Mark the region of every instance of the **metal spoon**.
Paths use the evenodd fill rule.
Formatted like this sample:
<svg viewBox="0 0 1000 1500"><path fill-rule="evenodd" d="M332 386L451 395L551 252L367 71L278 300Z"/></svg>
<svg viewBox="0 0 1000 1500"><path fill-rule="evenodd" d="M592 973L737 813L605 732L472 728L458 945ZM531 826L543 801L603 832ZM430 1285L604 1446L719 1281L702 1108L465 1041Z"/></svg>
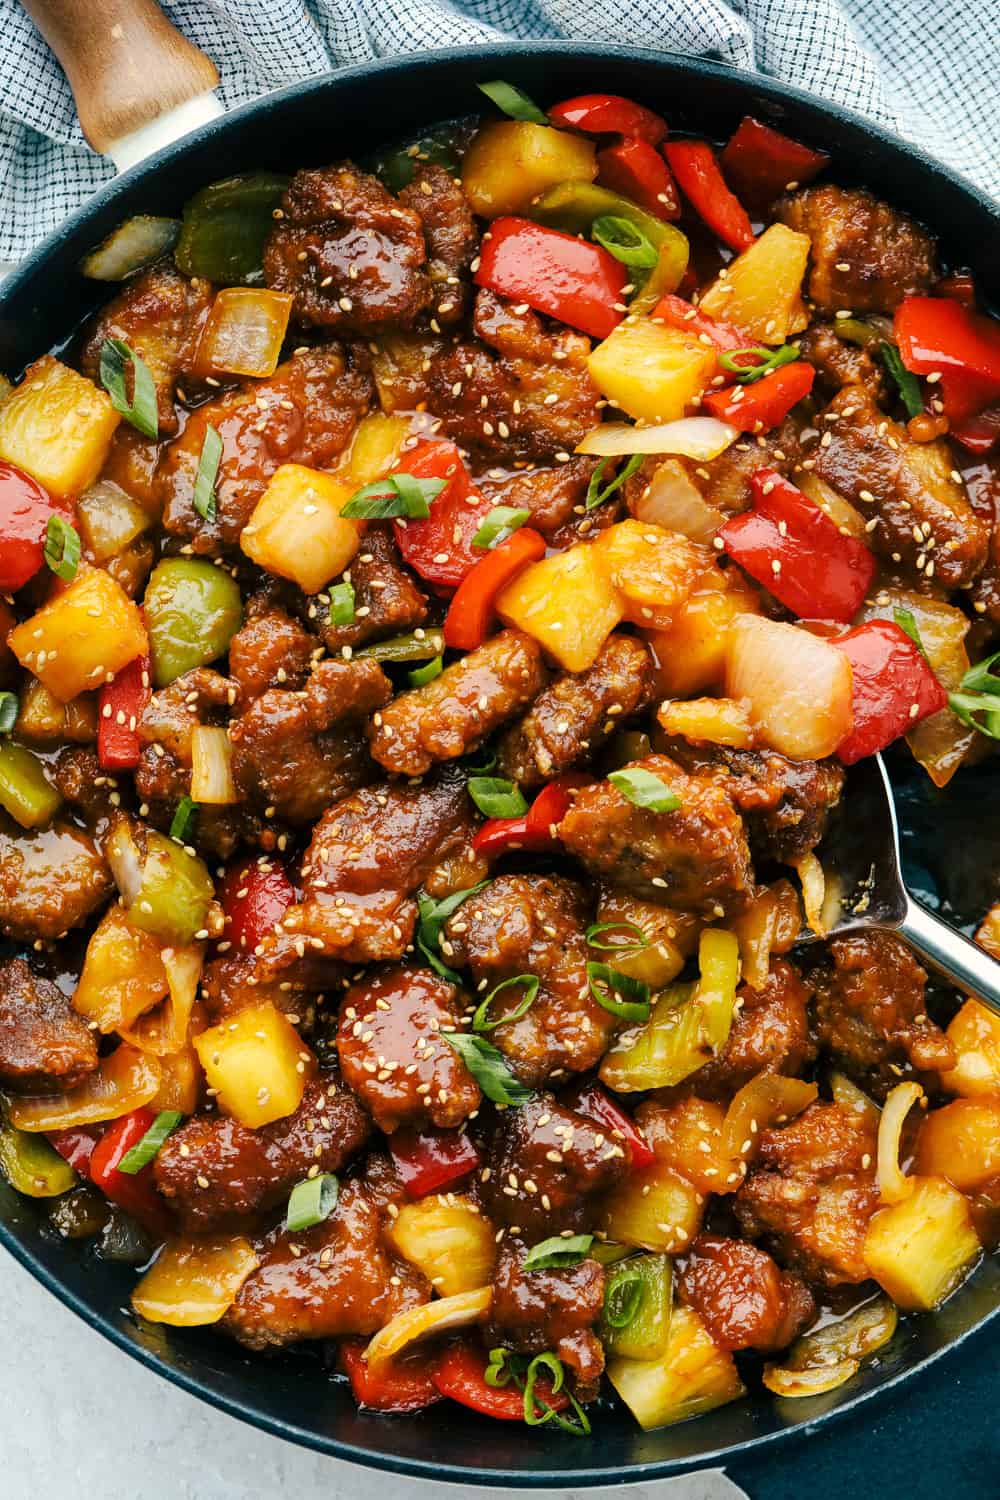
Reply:
<svg viewBox="0 0 1000 1500"><path fill-rule="evenodd" d="M903 937L920 957L957 986L972 993L1000 1015L1000 963L942 919L915 900L906 887L902 875L898 823L892 787L880 754L858 762L849 774L843 798L843 815L834 820L818 851L826 876L834 885L837 908L825 937L869 930L891 930Z"/></svg>

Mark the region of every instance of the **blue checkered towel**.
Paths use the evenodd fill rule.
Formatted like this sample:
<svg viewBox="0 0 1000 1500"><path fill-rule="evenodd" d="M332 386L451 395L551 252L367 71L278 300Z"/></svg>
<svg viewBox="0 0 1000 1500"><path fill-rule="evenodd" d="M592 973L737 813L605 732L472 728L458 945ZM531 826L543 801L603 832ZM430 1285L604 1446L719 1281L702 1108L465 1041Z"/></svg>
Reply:
<svg viewBox="0 0 1000 1500"><path fill-rule="evenodd" d="M910 137L1000 198L1000 0L634 0L626 6L619 0L165 0L163 8L173 22L215 60L222 76L221 95L227 107L305 77L370 58L450 45L490 43L501 38L580 38L710 54L741 68L755 68L861 111ZM0 202L0 260L17 260L114 171L84 143L68 86L55 60L16 0L0 0Z"/></svg>

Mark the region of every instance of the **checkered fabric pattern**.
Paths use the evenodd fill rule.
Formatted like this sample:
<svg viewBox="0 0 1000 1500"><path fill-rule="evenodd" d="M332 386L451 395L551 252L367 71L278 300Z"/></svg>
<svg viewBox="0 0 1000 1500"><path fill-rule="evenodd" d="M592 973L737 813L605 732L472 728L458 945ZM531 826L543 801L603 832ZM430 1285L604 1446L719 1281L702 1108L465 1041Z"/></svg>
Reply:
<svg viewBox="0 0 1000 1500"><path fill-rule="evenodd" d="M172 21L216 61L222 75L221 95L227 107L305 77L380 56L452 45L488 43L503 38L576 38L652 46L714 56L744 69L754 68L859 110L908 136L1000 198L1000 0L632 0L627 6L620 0L167 0L163 7ZM87 148L75 116L72 98L60 68L16 0L0 0L0 202L0 260L17 260L114 172L110 165Z"/></svg>

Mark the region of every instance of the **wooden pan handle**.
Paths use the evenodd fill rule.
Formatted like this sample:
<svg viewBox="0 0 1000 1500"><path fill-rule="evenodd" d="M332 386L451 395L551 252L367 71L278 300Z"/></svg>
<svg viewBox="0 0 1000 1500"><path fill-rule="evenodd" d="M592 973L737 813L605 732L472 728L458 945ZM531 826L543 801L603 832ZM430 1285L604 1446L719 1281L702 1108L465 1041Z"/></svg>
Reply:
<svg viewBox="0 0 1000 1500"><path fill-rule="evenodd" d="M84 135L97 152L106 153L113 144L188 101L215 88L220 78L213 62L171 25L153 0L21 0L25 8L61 63L73 90Z"/></svg>

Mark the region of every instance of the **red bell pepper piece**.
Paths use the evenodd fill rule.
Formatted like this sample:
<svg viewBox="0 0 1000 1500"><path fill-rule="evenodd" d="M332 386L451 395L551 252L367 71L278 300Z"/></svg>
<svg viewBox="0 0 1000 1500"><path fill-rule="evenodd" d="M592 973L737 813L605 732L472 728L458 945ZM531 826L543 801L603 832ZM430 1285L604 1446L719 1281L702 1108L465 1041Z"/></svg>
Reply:
<svg viewBox="0 0 1000 1500"><path fill-rule="evenodd" d="M477 491L456 445L448 440L424 440L403 454L400 469L419 478L446 480L446 486L429 504L429 517L394 521L397 542L405 561L429 583L448 589L454 589L485 554L472 546L472 540L493 503Z"/></svg>
<svg viewBox="0 0 1000 1500"><path fill-rule="evenodd" d="M566 815L571 804L569 788L585 784L587 777L571 772L546 785L539 793L526 813L518 817L488 819L473 838L473 850L492 859L512 850L539 852L557 848L558 840L553 831Z"/></svg>
<svg viewBox="0 0 1000 1500"><path fill-rule="evenodd" d="M741 567L799 617L850 621L860 606L875 575L876 563L872 553L858 539L843 535L825 513L790 482L771 469L761 468L753 474L751 482L753 501L751 509L729 519L718 533L727 551Z"/></svg>
<svg viewBox="0 0 1000 1500"><path fill-rule="evenodd" d="M591 94L571 98L556 105L548 111L550 120L557 126L573 128L589 134L618 134L643 140L655 146L667 138L668 126L659 115L624 97L610 94Z"/></svg>
<svg viewBox="0 0 1000 1500"><path fill-rule="evenodd" d="M394 1131L388 1143L398 1173L409 1196L419 1198L435 1192L467 1175L479 1165L480 1153L466 1134L460 1130Z"/></svg>
<svg viewBox="0 0 1000 1500"><path fill-rule="evenodd" d="M958 442L976 457L982 457L992 452L1000 438L1000 404L989 408L950 428L950 436Z"/></svg>
<svg viewBox="0 0 1000 1500"><path fill-rule="evenodd" d="M686 140L666 143L663 150L679 187L698 215L720 240L734 250L741 251L753 243L755 237L747 211L727 186L710 144L700 141Z"/></svg>
<svg viewBox="0 0 1000 1500"><path fill-rule="evenodd" d="M805 361L797 361L778 368L754 383L729 389L715 391L703 398L702 404L712 415L744 432L759 433L778 426L794 406L810 392L815 376L814 367Z"/></svg>
<svg viewBox="0 0 1000 1500"><path fill-rule="evenodd" d="M118 1165L129 1150L140 1142L154 1122L157 1114L150 1108L143 1106L112 1122L97 1143L91 1155L89 1166L91 1180L109 1200L121 1207L158 1239L165 1239L171 1231L172 1220L165 1201L155 1188L151 1162L134 1175L119 1172Z"/></svg>
<svg viewBox="0 0 1000 1500"><path fill-rule="evenodd" d="M742 201L765 209L784 191L810 183L828 164L831 158L825 152L815 151L750 116L746 115L720 155L720 163L727 180Z"/></svg>
<svg viewBox="0 0 1000 1500"><path fill-rule="evenodd" d="M453 649L472 650L484 642L493 615L496 598L507 583L529 563L544 556L547 547L541 534L530 528L522 527L484 556L463 579L450 604L443 628L445 644Z"/></svg>
<svg viewBox="0 0 1000 1500"><path fill-rule="evenodd" d="M90 1127L74 1127L58 1131L46 1132L47 1139L54 1148L83 1179L89 1179L91 1158L100 1136L100 1131Z"/></svg>
<svg viewBox="0 0 1000 1500"><path fill-rule="evenodd" d="M909 296L900 304L894 319L895 338L905 367L919 375L956 373L965 377L976 376L1000 386L1000 321L972 311L953 298L943 297Z"/></svg>
<svg viewBox="0 0 1000 1500"><path fill-rule="evenodd" d="M621 1139L628 1148L631 1165L636 1168L648 1166L655 1160L655 1154L633 1120L609 1095L599 1083L593 1081L579 1087L570 1098L570 1106L578 1113L605 1126L613 1135Z"/></svg>
<svg viewBox="0 0 1000 1500"><path fill-rule="evenodd" d="M672 220L680 216L680 201L672 175L664 157L646 140L631 136L598 152L598 180L600 184L624 196L661 219Z"/></svg>
<svg viewBox="0 0 1000 1500"><path fill-rule="evenodd" d="M228 869L224 877L219 895L225 918L225 937L236 949L253 952L295 900L295 891L282 865L268 855L262 862L255 857L243 860Z"/></svg>
<svg viewBox="0 0 1000 1500"><path fill-rule="evenodd" d="M988 406L994 404L1000 395L1000 383L977 375L970 375L950 370L942 374L940 382L936 386L950 429L959 427Z"/></svg>
<svg viewBox="0 0 1000 1500"><path fill-rule="evenodd" d="M897 624L877 619L833 639L831 643L847 654L852 665L854 727L838 748L837 756L848 765L885 748L923 719L947 706L948 696L915 643Z"/></svg>
<svg viewBox="0 0 1000 1500"><path fill-rule="evenodd" d="M485 1352L469 1343L462 1342L447 1347L440 1357L432 1376L433 1384L438 1392L480 1413L500 1420L524 1421L524 1394L512 1383L501 1388L492 1388L485 1381L486 1358ZM553 1396L550 1382L540 1379L535 1386L535 1394L554 1410L561 1411L569 1404L565 1391Z"/></svg>
<svg viewBox="0 0 1000 1500"><path fill-rule="evenodd" d="M358 1338L342 1340L339 1351L340 1365L349 1378L356 1403L363 1409L385 1412L410 1412L419 1410L440 1400L442 1395L433 1382L432 1373L438 1356L421 1351L397 1360L385 1362L373 1369L363 1357L368 1340Z"/></svg>
<svg viewBox="0 0 1000 1500"><path fill-rule="evenodd" d="M112 771L134 769L139 763L141 746L137 730L137 724L151 697L149 656L140 656L122 668L111 683L103 685L99 693L98 756L101 767Z"/></svg>
<svg viewBox="0 0 1000 1500"><path fill-rule="evenodd" d="M607 337L625 316L624 290L629 274L626 267L602 247L519 217L505 217L494 220L482 244L480 264L474 281L517 303L523 303L599 340Z"/></svg>
<svg viewBox="0 0 1000 1500"><path fill-rule="evenodd" d="M651 315L652 319L687 332L702 342L709 341L719 353L733 353L745 350L753 344L747 335L728 323L705 315L696 307L678 294L666 294L656 305ZM730 379L735 380L735 374L719 370Z"/></svg>
<svg viewBox="0 0 1000 1500"><path fill-rule="evenodd" d="M0 460L0 592L13 593L22 587L42 568L44 561L44 546L49 519L57 512L58 508L50 495L36 480L10 463Z"/></svg>

